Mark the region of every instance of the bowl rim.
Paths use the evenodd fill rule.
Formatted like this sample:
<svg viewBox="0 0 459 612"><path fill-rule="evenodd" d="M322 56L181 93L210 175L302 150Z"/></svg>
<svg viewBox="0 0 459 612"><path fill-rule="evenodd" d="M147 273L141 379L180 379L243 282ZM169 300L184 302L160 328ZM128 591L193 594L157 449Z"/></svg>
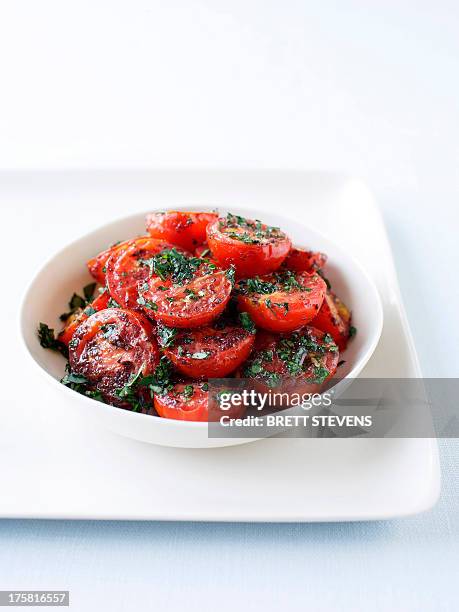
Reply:
<svg viewBox="0 0 459 612"><path fill-rule="evenodd" d="M73 399L79 398L90 406L97 405L99 409L111 415L118 414L124 414L123 418L135 419L139 424L142 417L145 423L153 422L160 427L181 430L185 429L202 431L208 428L208 422L186 421L161 417L122 409L78 393L62 384L43 367L34 357L27 344L25 325L25 314L27 307L29 295L39 277L54 260L59 256L70 250L83 241L88 240L102 230L106 230L113 226L139 218L145 218L147 214L154 212L180 211L187 212L215 212L219 213L219 209L227 210L228 205L190 204L180 204L158 208L152 208L119 217L99 226L55 251L37 268L22 294L18 315L18 330L21 341L21 345L35 366L49 382ZM375 283L364 267L354 256L349 254L336 242L317 229L287 215L269 212L267 216L272 216L292 222L306 228L321 240L332 244L334 249L343 254L361 274L373 294L374 301L377 306L373 315L375 319L375 332L364 354L350 372L344 376L342 380L355 378L360 374L378 345L383 330L383 310L381 297ZM264 211L257 207L249 208L231 206L231 210L238 214L247 216L256 213L264 214Z"/></svg>

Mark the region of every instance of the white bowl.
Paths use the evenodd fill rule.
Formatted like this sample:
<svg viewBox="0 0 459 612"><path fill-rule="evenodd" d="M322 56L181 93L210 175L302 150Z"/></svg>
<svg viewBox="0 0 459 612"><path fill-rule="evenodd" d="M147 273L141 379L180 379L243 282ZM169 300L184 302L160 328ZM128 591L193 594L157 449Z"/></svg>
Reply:
<svg viewBox="0 0 459 612"><path fill-rule="evenodd" d="M55 329L60 329L58 314L66 310L69 297L74 291L78 291L91 280L85 265L87 260L114 242L145 233L145 213L130 216L108 224L72 243L49 260L37 275L26 292L20 314L20 325L22 336L29 354L49 381L62 395L63 402L72 406L85 418L96 419L103 426L123 436L159 445L195 448L206 448L242 444L254 440L242 438L208 438L208 424L204 423L178 421L128 411L107 405L77 393L59 383L64 373L65 361L60 355L41 347L37 337L38 322L44 322ZM281 227L291 238L295 245L325 252L329 257L325 274L330 280L335 291L352 310L354 323L359 331L344 354L346 362L340 370L340 375L349 378L355 378L361 371L376 348L382 329L383 316L380 298L374 283L358 263L327 238L296 220L232 207L230 211L248 217L260 217L269 224ZM196 206L195 210L211 210L208 206ZM174 209L193 210L191 206L179 207ZM221 214L226 214L226 210L220 209Z"/></svg>

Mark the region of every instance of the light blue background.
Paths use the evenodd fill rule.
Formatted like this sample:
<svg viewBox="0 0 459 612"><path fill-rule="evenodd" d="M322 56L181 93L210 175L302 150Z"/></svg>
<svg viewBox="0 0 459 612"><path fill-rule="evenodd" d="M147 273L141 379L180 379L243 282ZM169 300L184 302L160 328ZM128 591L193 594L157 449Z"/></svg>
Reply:
<svg viewBox="0 0 459 612"><path fill-rule="evenodd" d="M457 2L294 2L141 2L122 3L82 2L72 15L67 5L49 0L39 4L18 2L0 19L2 55L11 59L1 79L8 94L0 101L1 167L137 166L170 165L237 167L316 167L340 170L366 178L380 202L395 255L402 291L425 376L459 376L458 346L459 114L459 26ZM401 611L458 610L459 525L458 442L440 443L443 480L441 500L433 511L408 519L367 524L265 525L1 521L0 588L70 588L73 610L254 609ZM33 92L21 91L31 83L38 88ZM24 25L25 37L14 36Z"/></svg>

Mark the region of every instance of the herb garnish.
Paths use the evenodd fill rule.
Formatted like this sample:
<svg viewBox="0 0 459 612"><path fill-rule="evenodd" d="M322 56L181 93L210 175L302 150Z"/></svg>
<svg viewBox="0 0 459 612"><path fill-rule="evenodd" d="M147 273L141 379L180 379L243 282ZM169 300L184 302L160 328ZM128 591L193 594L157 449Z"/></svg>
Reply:
<svg viewBox="0 0 459 612"><path fill-rule="evenodd" d="M194 393L194 389L193 385L189 384L184 387L183 394L186 399L190 399L193 395Z"/></svg>
<svg viewBox="0 0 459 612"><path fill-rule="evenodd" d="M83 288L84 298L76 293L73 294L68 303L69 308L69 312L64 313L60 315L60 320L64 322L79 309L83 309L87 306L92 302L94 293L97 283L94 282L87 285Z"/></svg>
<svg viewBox="0 0 459 612"><path fill-rule="evenodd" d="M149 267L150 271L150 276L154 274L158 276L163 280L170 279L175 283L182 284L186 281L192 279L196 271L203 263L204 259L197 257L190 257L185 255L174 248L164 251L148 259L143 259L139 260L141 264ZM215 269L215 265L211 263L207 263L210 269Z"/></svg>
<svg viewBox="0 0 459 612"><path fill-rule="evenodd" d="M68 351L67 346L63 343L56 339L54 329L49 328L47 324L40 322L38 330L38 336L40 343L40 345L44 348L56 351L60 353L65 357L68 357Z"/></svg>
<svg viewBox="0 0 459 612"><path fill-rule="evenodd" d="M275 272L269 280L265 280L257 276L252 278L243 279L238 282L237 291L243 295L256 294L269 295L279 291L286 292L297 290L305 292L310 292L312 288L306 287L299 283L294 272L288 270L280 272ZM281 306L288 309L283 302Z"/></svg>
<svg viewBox="0 0 459 612"><path fill-rule="evenodd" d="M66 373L60 382L64 385L77 392L81 394L96 400L103 402L103 396L99 391L88 388L90 383L84 376L77 374L73 373L70 368L69 363L66 366Z"/></svg>
<svg viewBox="0 0 459 612"><path fill-rule="evenodd" d="M242 327L246 330L253 334L254 333L256 333L256 327L253 321L248 313L244 312L240 312L239 315L239 321Z"/></svg>
<svg viewBox="0 0 459 612"><path fill-rule="evenodd" d="M149 390L150 398L153 398L154 394L162 395L172 388L172 384L170 380L172 370L171 363L166 356L162 356L159 364L156 368L153 374L145 376L142 375L143 364L138 372L132 375L127 383L121 388L116 390L116 395L130 404L133 411L137 412L148 406L145 403L145 397L138 391L145 387Z"/></svg>
<svg viewBox="0 0 459 612"><path fill-rule="evenodd" d="M166 348L172 346L174 342L177 335L177 329L169 327L161 323L158 323L157 328L157 333L158 341L161 347Z"/></svg>
<svg viewBox="0 0 459 612"><path fill-rule="evenodd" d="M157 311L159 306L155 303L145 299L142 295L137 300L138 304L153 311Z"/></svg>

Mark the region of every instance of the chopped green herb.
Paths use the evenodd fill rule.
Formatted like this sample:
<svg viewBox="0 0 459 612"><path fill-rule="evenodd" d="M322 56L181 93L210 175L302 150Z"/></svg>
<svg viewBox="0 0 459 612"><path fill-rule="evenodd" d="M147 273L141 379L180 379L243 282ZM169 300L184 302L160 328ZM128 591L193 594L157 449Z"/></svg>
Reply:
<svg viewBox="0 0 459 612"><path fill-rule="evenodd" d="M172 369L172 364L166 356L162 356L159 364L156 368L153 374L145 377L138 383L141 386L148 387L152 395L155 393L159 395L163 395L174 386L171 381Z"/></svg>
<svg viewBox="0 0 459 612"><path fill-rule="evenodd" d="M104 400L102 395L99 391L91 389L89 385L89 382L84 376L73 373L70 369L69 365L67 363L66 369L66 373L64 377L60 381L63 385L68 387L74 391L91 398L103 402Z"/></svg>
<svg viewBox="0 0 459 612"><path fill-rule="evenodd" d="M243 328L251 333L255 333L256 331L256 327L249 314L245 312L241 312L240 314L239 312L239 321L241 325Z"/></svg>
<svg viewBox="0 0 459 612"><path fill-rule="evenodd" d="M186 399L190 399L193 395L194 393L194 389L193 385L189 384L184 387L183 394L184 395Z"/></svg>
<svg viewBox="0 0 459 612"><path fill-rule="evenodd" d="M138 304L153 311L157 311L158 310L158 306L157 304L145 299L142 295L137 300Z"/></svg>
<svg viewBox="0 0 459 612"><path fill-rule="evenodd" d="M308 378L307 381L316 384L323 384L329 375L330 373L328 369L323 366L315 366L314 369L314 377L312 378Z"/></svg>
<svg viewBox="0 0 459 612"><path fill-rule="evenodd" d="M357 332L357 328L351 325L349 329L349 337L351 338L355 336Z"/></svg>
<svg viewBox="0 0 459 612"><path fill-rule="evenodd" d="M60 320L64 322L72 315L79 310L84 308L90 304L93 299L93 297L97 283L90 283L83 288L84 298L76 293L74 293L70 299L68 304L69 308L69 312L64 313L60 315Z"/></svg>
<svg viewBox="0 0 459 612"><path fill-rule="evenodd" d="M188 280L191 280L199 267L203 264L203 259L196 257L190 257L185 255L174 248L163 251L149 259L143 260L139 260L141 264L149 267L150 273L159 276L162 280L171 279L174 283L181 284ZM213 264L207 264L214 269L216 268Z"/></svg>
<svg viewBox="0 0 459 612"><path fill-rule="evenodd" d="M48 349L53 350L62 354L63 356L68 357L68 350L65 344L56 339L54 329L49 328L47 324L40 322L38 330L38 336L40 343L41 347Z"/></svg>
<svg viewBox="0 0 459 612"><path fill-rule="evenodd" d="M160 323L159 323L157 327L157 333L159 344L164 348L172 346L174 342L177 335L177 329L169 327Z"/></svg>
<svg viewBox="0 0 459 612"><path fill-rule="evenodd" d="M236 269L234 265L232 264L225 272L226 277L230 280L231 283L234 287L235 281L235 275Z"/></svg>
<svg viewBox="0 0 459 612"><path fill-rule="evenodd" d="M87 302L91 301L93 298L95 290L97 284L98 283L94 282L85 286L83 289L84 296Z"/></svg>

